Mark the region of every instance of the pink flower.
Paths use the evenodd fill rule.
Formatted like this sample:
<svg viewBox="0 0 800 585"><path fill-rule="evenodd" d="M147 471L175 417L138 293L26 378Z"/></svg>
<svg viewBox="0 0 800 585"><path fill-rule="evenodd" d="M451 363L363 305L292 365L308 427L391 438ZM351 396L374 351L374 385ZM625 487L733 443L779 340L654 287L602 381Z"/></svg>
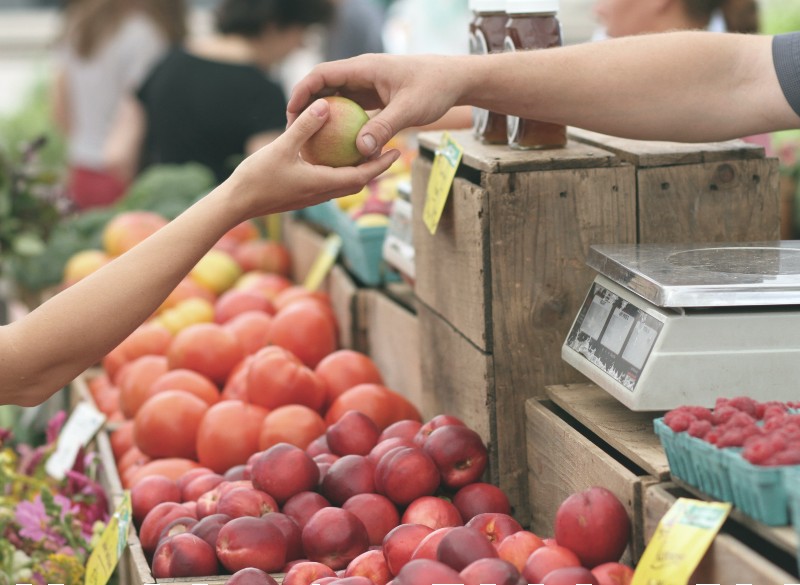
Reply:
<svg viewBox="0 0 800 585"><path fill-rule="evenodd" d="M46 510L40 496L38 494L33 501L23 501L18 503L15 510L15 522L20 527L19 535L34 542L40 542L49 550L56 550L66 544L66 539L54 531L51 527L52 521L48 519Z"/></svg>
<svg viewBox="0 0 800 585"><path fill-rule="evenodd" d="M47 444L52 444L56 442L63 426L67 418L67 413L62 410L55 414L48 422L46 430L46 440Z"/></svg>

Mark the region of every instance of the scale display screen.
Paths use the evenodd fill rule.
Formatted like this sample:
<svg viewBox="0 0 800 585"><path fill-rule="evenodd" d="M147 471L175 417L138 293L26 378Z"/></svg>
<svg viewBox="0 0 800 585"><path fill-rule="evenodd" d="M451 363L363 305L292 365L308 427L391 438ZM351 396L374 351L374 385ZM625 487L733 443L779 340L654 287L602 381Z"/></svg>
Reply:
<svg viewBox="0 0 800 585"><path fill-rule="evenodd" d="M589 292L579 314L567 339L567 345L630 391L633 392L652 349L663 327L663 322L599 284L595 282Z"/></svg>

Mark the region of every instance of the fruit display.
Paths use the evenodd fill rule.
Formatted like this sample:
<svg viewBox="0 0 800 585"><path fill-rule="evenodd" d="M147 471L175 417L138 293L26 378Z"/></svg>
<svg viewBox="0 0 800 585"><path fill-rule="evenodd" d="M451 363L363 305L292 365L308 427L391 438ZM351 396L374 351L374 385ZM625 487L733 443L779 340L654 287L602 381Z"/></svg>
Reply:
<svg viewBox="0 0 800 585"><path fill-rule="evenodd" d="M800 466L800 403L762 402L743 396L718 399L713 409L694 406L682 406L669 412L661 419L655 420L655 429L663 444L674 476L720 500L731 502L747 514L771 526L788 524L789 514L787 491L796 489L786 472Z"/></svg>

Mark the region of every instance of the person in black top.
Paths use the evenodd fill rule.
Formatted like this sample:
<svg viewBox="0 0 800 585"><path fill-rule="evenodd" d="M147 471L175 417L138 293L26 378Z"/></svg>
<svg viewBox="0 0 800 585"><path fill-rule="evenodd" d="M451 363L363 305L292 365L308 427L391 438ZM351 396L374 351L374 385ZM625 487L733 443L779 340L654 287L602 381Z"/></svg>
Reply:
<svg viewBox="0 0 800 585"><path fill-rule="evenodd" d="M306 30L311 24L327 22L333 13L329 0L223 0L216 14L216 34L173 50L156 66L133 97L127 101L107 146L107 155L121 174L130 176L154 164L197 162L209 167L221 183L242 158L275 138L286 126L286 98L280 86L265 73L301 45Z"/></svg>

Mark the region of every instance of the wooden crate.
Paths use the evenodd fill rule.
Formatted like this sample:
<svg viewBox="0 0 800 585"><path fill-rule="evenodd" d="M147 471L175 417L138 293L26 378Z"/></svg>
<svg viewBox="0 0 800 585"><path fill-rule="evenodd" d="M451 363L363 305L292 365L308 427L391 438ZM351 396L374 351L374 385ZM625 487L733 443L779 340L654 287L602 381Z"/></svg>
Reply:
<svg viewBox="0 0 800 585"><path fill-rule="evenodd" d="M453 132L453 136L464 148L464 155L436 234L432 236L422 221L426 189L440 133L420 134L420 155L413 165L412 192L417 295L419 300L423 385L433 393L432 404L454 409L452 415L477 418L493 447L496 478L522 516L526 518L527 492L526 456L522 446L525 429L524 403L529 398L542 396L547 385L586 381L560 358L561 345L595 275L584 263L592 244L681 241L760 240L775 238L778 234L777 171L774 161L763 159L763 150L740 144L686 146L682 153L657 151L630 157L621 147L571 140L564 150L518 152L502 146L481 145L467 132ZM469 363L446 354L449 345L475 358ZM466 368L474 370L465 386ZM473 398L460 395L467 392L478 392ZM486 409L485 413L476 412L476 405Z"/></svg>
<svg viewBox="0 0 800 585"><path fill-rule="evenodd" d="M400 393L410 400L418 408L425 419L429 418L436 412L431 410L424 400L420 359L420 332L413 297L402 293L394 294L376 289L370 289L363 292L363 301L359 304L360 312L357 318L360 328L360 342L355 348L365 353L376 363L387 387Z"/></svg>
<svg viewBox="0 0 800 585"><path fill-rule="evenodd" d="M629 563L638 560L644 548L643 515L643 495L648 486L669 478L669 468L664 453L652 431L652 420L647 414L630 412L604 392L591 384L581 385L547 387L549 400L530 399L526 404L528 473L531 519L531 529L538 534L551 535L558 506L570 495L592 486L603 486L615 494L624 505L631 521L631 544L625 558Z"/></svg>
<svg viewBox="0 0 800 585"><path fill-rule="evenodd" d="M787 549L788 541L778 545L773 539L767 540L737 523L735 519L728 519L720 534L716 538L689 583L719 583L723 584L746 583L754 585L768 585L798 583L798 574L795 554L797 549L796 541L791 552ZM644 533L647 543L652 537L660 520L679 497L692 497L672 483L648 486L644 495Z"/></svg>

